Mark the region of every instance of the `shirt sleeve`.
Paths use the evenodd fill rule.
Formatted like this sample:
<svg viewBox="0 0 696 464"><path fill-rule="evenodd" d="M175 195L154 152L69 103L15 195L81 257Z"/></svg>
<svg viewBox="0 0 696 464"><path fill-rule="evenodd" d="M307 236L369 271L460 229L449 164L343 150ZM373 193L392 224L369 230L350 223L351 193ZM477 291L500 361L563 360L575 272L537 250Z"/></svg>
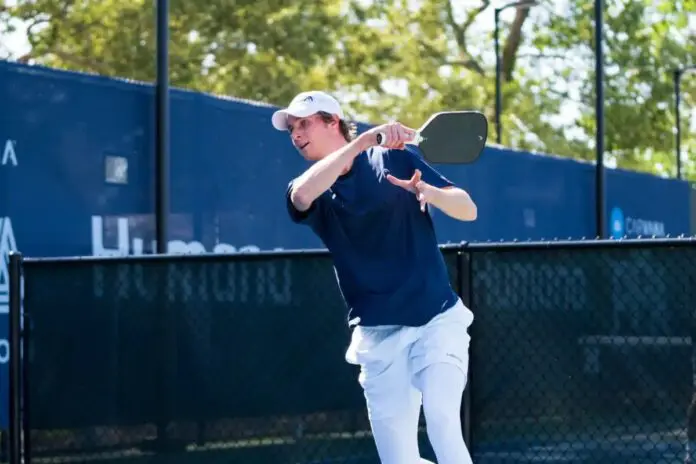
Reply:
<svg viewBox="0 0 696 464"><path fill-rule="evenodd" d="M292 202L291 195L294 180L288 184L286 192L286 207L291 220L295 223L311 225L317 219L320 199L319 197L313 202L308 210L302 211L298 210Z"/></svg>
<svg viewBox="0 0 696 464"><path fill-rule="evenodd" d="M438 188L453 187L456 185L434 168L425 160L417 148L407 145L404 151L404 155L408 158L410 164L414 172L417 169L421 171L421 180L428 184Z"/></svg>

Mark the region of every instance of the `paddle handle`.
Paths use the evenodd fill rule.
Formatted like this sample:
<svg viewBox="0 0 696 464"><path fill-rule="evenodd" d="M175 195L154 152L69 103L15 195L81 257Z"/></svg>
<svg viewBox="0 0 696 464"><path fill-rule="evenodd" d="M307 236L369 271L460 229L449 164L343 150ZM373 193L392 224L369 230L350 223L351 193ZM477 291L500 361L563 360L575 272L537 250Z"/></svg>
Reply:
<svg viewBox="0 0 696 464"><path fill-rule="evenodd" d="M376 136L377 138L378 145L383 146L386 142L387 138L385 133L381 132L378 132ZM415 132L413 139L409 142L406 143L417 145L421 140L421 137L420 132Z"/></svg>

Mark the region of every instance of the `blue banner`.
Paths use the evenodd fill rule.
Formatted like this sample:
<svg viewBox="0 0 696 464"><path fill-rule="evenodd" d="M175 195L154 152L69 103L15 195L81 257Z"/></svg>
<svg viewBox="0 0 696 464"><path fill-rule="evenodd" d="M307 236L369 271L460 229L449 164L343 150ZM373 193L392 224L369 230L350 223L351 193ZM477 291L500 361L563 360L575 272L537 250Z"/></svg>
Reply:
<svg viewBox="0 0 696 464"><path fill-rule="evenodd" d="M690 224L690 187L687 182L661 178L645 174L625 171L609 171L607 181L608 236L615 238L660 237L687 235L692 235Z"/></svg>
<svg viewBox="0 0 696 464"><path fill-rule="evenodd" d="M17 248L27 256L121 255L151 253L155 248L154 142L155 94L151 85L7 63L0 63L0 205L0 255ZM180 253L225 253L277 249L320 248L324 246L307 227L292 224L286 213L285 192L289 181L308 167L288 141L288 136L271 128L270 117L275 108L267 105L177 90L171 92L171 203L169 251ZM487 146L479 162L469 166L438 166L442 173L470 192L479 207L479 219L472 223L460 223L435 210L433 214L440 242L569 239L592 238L595 234L594 167L589 163ZM691 234L689 218L689 188L686 182L615 170L607 171L607 218L612 236L634 236ZM6 259L0 262L0 427L7 427L7 306L8 296Z"/></svg>

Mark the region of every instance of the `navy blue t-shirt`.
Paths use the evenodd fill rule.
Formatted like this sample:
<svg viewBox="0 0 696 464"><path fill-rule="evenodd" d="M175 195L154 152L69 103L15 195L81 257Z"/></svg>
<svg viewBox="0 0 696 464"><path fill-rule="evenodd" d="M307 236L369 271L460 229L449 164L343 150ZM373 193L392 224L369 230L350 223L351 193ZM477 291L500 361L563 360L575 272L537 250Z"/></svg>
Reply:
<svg viewBox="0 0 696 464"><path fill-rule="evenodd" d="M390 173L397 178L409 180L418 168L424 182L439 188L454 185L424 161L420 153L411 147L401 150L374 147L355 157L350 171L340 177L334 185L315 200L309 210L301 212L296 209L290 199L292 180L287 188L286 199L289 214L294 222L308 224L331 252L340 290L348 307L349 324L366 326L387 325L421 326L456 303L458 297L452 288L442 254L438 247L432 219L428 211L422 212L415 194L389 182L385 174Z"/></svg>

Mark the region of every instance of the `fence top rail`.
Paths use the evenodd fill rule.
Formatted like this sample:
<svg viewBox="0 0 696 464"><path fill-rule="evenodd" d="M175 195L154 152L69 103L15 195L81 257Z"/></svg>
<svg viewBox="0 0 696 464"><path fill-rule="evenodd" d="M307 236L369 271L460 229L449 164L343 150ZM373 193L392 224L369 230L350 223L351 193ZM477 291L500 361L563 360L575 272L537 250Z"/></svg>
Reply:
<svg viewBox="0 0 696 464"><path fill-rule="evenodd" d="M205 261L213 259L220 261L248 261L263 260L273 258L278 259L322 257L330 256L330 252L326 249L294 249L251 252L244 252L229 254L218 254L210 252L197 254L164 254L100 256L23 257L19 251L13 253L19 255L24 264L41 263L129 263L152 262ZM480 242L472 243L465 242L439 245L441 251L465 251L469 250L474 252L512 250L584 249L643 248L696 247L696 237L683 237L677 238L598 239L531 241Z"/></svg>
<svg viewBox="0 0 696 464"><path fill-rule="evenodd" d="M244 252L224 254L210 252L191 254L180 254L176 253L164 254L97 256L68 256L46 257L22 257L23 264L42 263L101 263L105 262L116 263L161 262L194 261L208 261L212 259L220 261L243 261L262 260L271 258L282 259L301 257L330 257L330 253L326 248L320 249L301 249L279 250L269 250L254 252ZM462 249L465 244L447 244L438 246L442 251ZM20 255L22 253L14 253Z"/></svg>
<svg viewBox="0 0 696 464"><path fill-rule="evenodd" d="M635 249L658 248L687 247L696 247L696 237L675 237L673 238L642 238L620 239L593 239L571 240L528 241L484 242L471 243L467 247L468 250L475 251L530 250L571 249Z"/></svg>
<svg viewBox="0 0 696 464"><path fill-rule="evenodd" d="M302 249L298 250L272 250L253 252L244 252L225 254L208 252L202 253L181 254L177 253L161 254L126 255L104 256L68 256L46 257L23 257L23 264L42 263L128 263L151 262L206 261L213 259L220 261L235 261L242 260L247 261L274 258L282 259L296 257L313 257L328 256L329 252L325 249Z"/></svg>

